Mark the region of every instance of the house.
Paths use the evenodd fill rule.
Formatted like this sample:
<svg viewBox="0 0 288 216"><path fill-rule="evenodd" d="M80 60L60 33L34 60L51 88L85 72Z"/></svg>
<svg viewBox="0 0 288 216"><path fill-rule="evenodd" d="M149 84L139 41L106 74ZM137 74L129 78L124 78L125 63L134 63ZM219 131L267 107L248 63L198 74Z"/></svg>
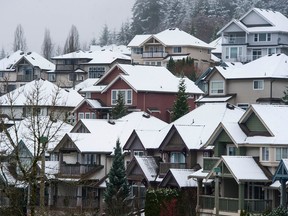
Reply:
<svg viewBox="0 0 288 216"><path fill-rule="evenodd" d="M89 51L85 52L80 50L75 52L53 57L52 58L56 65L55 71L50 71L47 76L48 80L59 85L64 88L74 88L78 84L83 81L89 78L99 78L117 63L128 64L132 63L130 57L126 55L119 52L109 51L111 50Z"/></svg>
<svg viewBox="0 0 288 216"><path fill-rule="evenodd" d="M98 108L97 110L93 109L86 103L76 109L75 112L79 120L87 112L91 113L91 111L96 112L96 116L101 114L103 118L109 118L109 108L113 107L117 104L118 93L122 93L124 95L125 105L127 106L128 112L140 110L148 113L167 122L170 122L170 115L178 90L179 83L181 78L176 77L164 67L121 64L117 64L106 73L92 86L81 90L80 93L85 93L87 98L98 100L101 105L102 103L102 108ZM186 92L189 96L188 101L191 110L195 108L195 104L194 101L203 93L192 81L187 78L184 78L186 87Z"/></svg>
<svg viewBox="0 0 288 216"><path fill-rule="evenodd" d="M47 71L51 71L55 70L55 65L35 52L28 52L26 53L20 50L19 50L0 60L0 96L13 90L27 83L40 78L45 78L45 74Z"/></svg>
<svg viewBox="0 0 288 216"><path fill-rule="evenodd" d="M205 70L210 66L211 52L213 48L206 43L195 37L177 28L170 28L156 34L137 35L132 39L128 45L131 49L131 57L134 64L163 66L166 67L169 60L171 58L175 60L181 60L184 58L191 57L194 61L194 65L197 70L201 72Z"/></svg>
<svg viewBox="0 0 288 216"><path fill-rule="evenodd" d="M282 97L283 97L287 86L288 64L288 56L284 54L273 54L271 55L267 55L244 65L242 64L227 63L226 65L214 67L206 76L201 78L201 82L205 84L206 95L196 101L198 103L228 102L242 108L247 109L250 104L260 103L271 104L279 104L283 103Z"/></svg>
<svg viewBox="0 0 288 216"><path fill-rule="evenodd" d="M287 158L287 137L284 125L288 119L288 106L284 105L275 105L253 104L247 110L239 120L238 122L221 122L213 133L204 147L210 146L213 150L213 157L203 157L203 170L189 176L197 179L200 186L204 180L213 180L214 184L207 185L203 188L198 189L198 205L197 211L201 214L211 214L219 210L219 214L240 215L241 211L245 211L251 213L259 213L277 207L280 201L279 188L272 186L272 175L277 171L280 161ZM216 185L221 182L220 190Z"/></svg>
<svg viewBox="0 0 288 216"><path fill-rule="evenodd" d="M5 114L14 120L17 119L22 119L31 115L31 114L35 114L45 116L51 116L52 118L70 121L71 124L73 124L75 120L71 114L72 110L84 99L79 93L74 90L68 90L62 89L50 82L46 80L42 79L37 79L26 84L0 97L0 103L1 105L0 110L1 114Z"/></svg>
<svg viewBox="0 0 288 216"><path fill-rule="evenodd" d="M95 119L80 119L70 132L66 134L50 154L59 159L59 172L53 176L56 177L50 179L51 192L50 196L52 200L49 202L52 208L74 208L92 210L98 209L103 210L103 193L106 187L105 181L112 165L114 148L118 138L121 145L126 142L133 130L158 130L168 124L152 116L147 117L147 113L141 112L133 112L117 120ZM130 161L130 156L128 155L125 160L125 164Z"/></svg>
<svg viewBox="0 0 288 216"><path fill-rule="evenodd" d="M256 8L252 8L238 20L239 19L233 19L218 32L217 34L222 36L222 60L225 62L249 62L266 55L282 53L288 54L288 18L279 12L270 10Z"/></svg>

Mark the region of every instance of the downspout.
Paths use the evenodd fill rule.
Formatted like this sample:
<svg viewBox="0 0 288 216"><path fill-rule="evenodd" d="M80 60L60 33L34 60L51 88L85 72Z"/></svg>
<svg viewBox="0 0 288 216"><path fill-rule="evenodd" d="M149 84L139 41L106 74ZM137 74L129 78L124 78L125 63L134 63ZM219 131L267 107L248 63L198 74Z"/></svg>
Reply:
<svg viewBox="0 0 288 216"><path fill-rule="evenodd" d="M270 82L270 104L272 104L272 100L273 88L273 82L276 81L272 79Z"/></svg>

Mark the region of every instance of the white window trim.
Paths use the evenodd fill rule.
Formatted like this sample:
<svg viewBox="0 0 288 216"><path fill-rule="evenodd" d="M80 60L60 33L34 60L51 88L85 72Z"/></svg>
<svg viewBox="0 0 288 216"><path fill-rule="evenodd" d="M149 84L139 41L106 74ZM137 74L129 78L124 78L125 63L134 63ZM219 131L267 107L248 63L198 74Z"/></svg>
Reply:
<svg viewBox="0 0 288 216"><path fill-rule="evenodd" d="M210 90L210 95L224 95L225 89L225 82L222 80L214 80L210 81L210 89L209 92ZM223 83L223 92L221 93L216 92L212 92L213 88L212 90L212 83ZM217 89L218 92L220 89ZM216 90L215 88L214 91Z"/></svg>
<svg viewBox="0 0 288 216"><path fill-rule="evenodd" d="M270 151L269 147L261 147L261 161L265 161L266 162L270 161ZM266 150L268 150L268 157L267 159L265 154L265 156L264 158L263 151ZM266 151L265 152L266 155Z"/></svg>
<svg viewBox="0 0 288 216"><path fill-rule="evenodd" d="M256 91L260 90L264 90L264 80L257 80L253 80L253 90L257 90ZM260 82L261 81L262 83L262 88L255 88L255 82Z"/></svg>
<svg viewBox="0 0 288 216"><path fill-rule="evenodd" d="M235 156L237 154L236 150L237 152L236 146L233 144L227 144L226 148L227 150L226 154L229 156ZM233 154L234 155L229 154L229 149L232 148L235 150L235 155Z"/></svg>
<svg viewBox="0 0 288 216"><path fill-rule="evenodd" d="M117 98L114 103L113 96L113 92L116 92L116 97L118 96L118 92L120 91L124 91L125 93L124 99L125 101L125 105L132 105L133 103L133 94L132 89L113 89L115 90L111 90L111 105L115 105L118 103L116 102ZM126 102L128 101L127 97L128 99L127 95L128 97L128 92L131 92L131 100L130 102Z"/></svg>
<svg viewBox="0 0 288 216"><path fill-rule="evenodd" d="M78 115L78 120L83 119L85 118L84 112L79 112ZM82 118L81 117L82 115Z"/></svg>

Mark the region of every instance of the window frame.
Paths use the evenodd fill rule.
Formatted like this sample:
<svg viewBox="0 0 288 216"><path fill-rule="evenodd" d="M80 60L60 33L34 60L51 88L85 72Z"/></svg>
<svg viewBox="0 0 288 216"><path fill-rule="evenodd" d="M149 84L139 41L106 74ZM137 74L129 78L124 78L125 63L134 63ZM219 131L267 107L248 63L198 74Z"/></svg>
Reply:
<svg viewBox="0 0 288 216"><path fill-rule="evenodd" d="M275 152L275 160L277 161L281 161L282 158L287 159L288 157L288 147L276 147ZM286 152L283 152L284 149ZM279 154L279 159L278 157ZM285 154L287 155L284 155Z"/></svg>
<svg viewBox="0 0 288 216"><path fill-rule="evenodd" d="M124 92L124 101L125 105L132 105L133 101L133 94L132 89L115 89L111 90L111 105L115 105L117 104L118 94L120 92Z"/></svg>
<svg viewBox="0 0 288 216"><path fill-rule="evenodd" d="M260 90L264 90L264 80L253 80L253 90L259 91ZM257 82L258 83L257 85L259 86L256 86L256 84ZM260 82L261 84L260 86L259 84Z"/></svg>
<svg viewBox="0 0 288 216"><path fill-rule="evenodd" d="M270 148L268 147L261 147L261 159L262 161L266 161L266 162L270 161Z"/></svg>
<svg viewBox="0 0 288 216"><path fill-rule="evenodd" d="M173 53L182 53L182 47L178 46L179 47L173 47Z"/></svg>
<svg viewBox="0 0 288 216"><path fill-rule="evenodd" d="M210 95L223 95L224 93L225 86L225 82L222 80L214 80L210 81ZM222 83L222 87L223 86L221 90L221 88L215 88L215 85L213 89L213 84L217 84L215 83ZM222 93L221 91L222 90Z"/></svg>

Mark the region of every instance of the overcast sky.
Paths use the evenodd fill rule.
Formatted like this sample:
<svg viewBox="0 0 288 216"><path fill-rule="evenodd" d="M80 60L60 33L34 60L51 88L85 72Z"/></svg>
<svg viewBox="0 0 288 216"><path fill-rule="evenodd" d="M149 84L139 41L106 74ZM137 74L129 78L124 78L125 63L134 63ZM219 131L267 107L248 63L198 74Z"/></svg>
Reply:
<svg viewBox="0 0 288 216"><path fill-rule="evenodd" d="M121 26L121 24L131 18L131 10L135 1L136 0L25 0L0 0L0 21L1 25L0 38L0 50L4 46L5 51L10 53L12 51L14 35L15 30L18 24L22 25L29 51L41 52L41 47L44 37L45 28L49 29L52 40L57 46L59 45L63 47L72 25L76 26L78 30L81 44L85 42L89 43L94 36L97 40L105 24L107 24L110 30L116 29L118 31Z"/></svg>

